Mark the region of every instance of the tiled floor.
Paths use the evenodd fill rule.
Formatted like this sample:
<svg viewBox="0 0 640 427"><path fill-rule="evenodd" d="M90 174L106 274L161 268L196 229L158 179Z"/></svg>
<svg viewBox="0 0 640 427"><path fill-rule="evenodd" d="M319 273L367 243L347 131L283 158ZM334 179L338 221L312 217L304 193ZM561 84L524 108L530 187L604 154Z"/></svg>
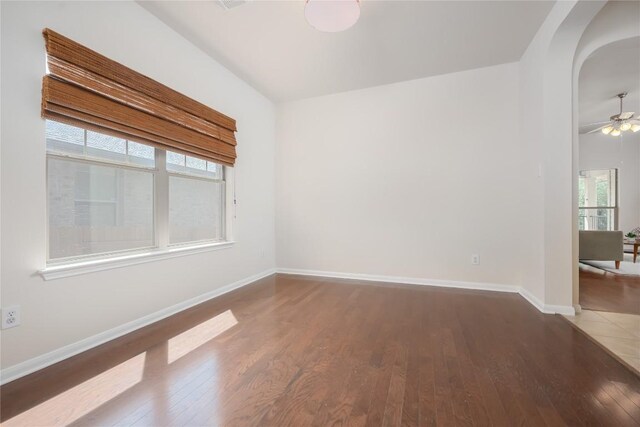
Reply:
<svg viewBox="0 0 640 427"><path fill-rule="evenodd" d="M582 310L582 312L575 316L564 316L571 322L632 368L640 375L640 315L607 312L586 310Z"/></svg>

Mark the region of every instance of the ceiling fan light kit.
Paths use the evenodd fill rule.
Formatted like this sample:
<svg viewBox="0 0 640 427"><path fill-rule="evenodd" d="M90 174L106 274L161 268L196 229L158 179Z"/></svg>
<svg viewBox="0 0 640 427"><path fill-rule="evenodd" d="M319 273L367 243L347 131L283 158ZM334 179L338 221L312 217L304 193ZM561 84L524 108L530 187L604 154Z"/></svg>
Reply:
<svg viewBox="0 0 640 427"><path fill-rule="evenodd" d="M304 11L307 22L316 29L323 32L338 32L346 30L351 27L358 21L360 14L360 5L359 0L306 0L305 9Z"/></svg>
<svg viewBox="0 0 640 427"><path fill-rule="evenodd" d="M597 132L599 129L604 135L618 136L622 133L630 130L634 133L640 131L640 115L634 118L634 112L623 112L623 99L627 94L626 92L616 95L620 100L620 113L610 117L610 123L604 125L588 133Z"/></svg>

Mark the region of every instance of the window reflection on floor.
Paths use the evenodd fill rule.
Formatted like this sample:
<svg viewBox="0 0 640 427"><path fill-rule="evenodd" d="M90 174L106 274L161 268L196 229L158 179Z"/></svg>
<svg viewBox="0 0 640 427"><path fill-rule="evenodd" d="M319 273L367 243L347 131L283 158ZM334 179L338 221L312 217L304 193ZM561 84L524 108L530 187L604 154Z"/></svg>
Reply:
<svg viewBox="0 0 640 427"><path fill-rule="evenodd" d="M74 423L95 425L94 421L109 414L109 405L119 401L116 405L134 404L139 406L130 409L132 419L149 417L152 424L166 418L168 407L180 406L180 401L185 396L180 392L167 394L166 387L159 387L157 391L155 386L169 380L166 376L168 365L182 358L239 323L231 310L227 310L166 341L155 344L144 352L94 377L89 379L2 423L2 427L7 426L66 426ZM207 362L196 372L203 377L209 377L210 386L216 385L210 378L216 370L215 357L207 357ZM184 379L186 385L194 379L188 376L178 375L178 382L170 389L181 390L180 380Z"/></svg>
<svg viewBox="0 0 640 427"><path fill-rule="evenodd" d="M58 395L4 422L2 426L42 426L65 425L70 424L121 394L138 383L142 380L145 361L145 352L134 357Z"/></svg>
<svg viewBox="0 0 640 427"><path fill-rule="evenodd" d="M201 346L212 339L234 326L238 323L231 310L228 310L184 332L169 340L168 353L168 363L172 363Z"/></svg>

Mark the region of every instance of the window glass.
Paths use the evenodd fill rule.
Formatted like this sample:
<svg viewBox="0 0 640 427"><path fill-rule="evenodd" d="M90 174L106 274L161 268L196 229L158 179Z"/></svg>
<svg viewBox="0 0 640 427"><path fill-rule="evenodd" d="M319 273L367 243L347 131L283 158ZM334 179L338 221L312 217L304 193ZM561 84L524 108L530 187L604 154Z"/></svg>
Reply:
<svg viewBox="0 0 640 427"><path fill-rule="evenodd" d="M58 261L95 255L102 256L111 253L152 248L156 243L154 220L160 218L159 223L168 225L169 244L184 244L189 242L222 241L225 237L225 187L223 166L197 157L166 151L166 162L162 165L155 165L156 148L145 144L48 120L46 124L48 207L48 261ZM155 207L154 197L168 198L168 205ZM158 175L155 166L170 173L165 182L166 174Z"/></svg>
<svg viewBox="0 0 640 427"><path fill-rule="evenodd" d="M153 212L154 207L153 182L153 174L147 171L113 167L50 157L48 161L48 206L49 228L49 259L55 259L150 247L154 245Z"/></svg>
<svg viewBox="0 0 640 427"><path fill-rule="evenodd" d="M147 167L155 167L155 149L151 146L88 130L53 121L46 120L46 129L47 151L57 154L69 154L77 156L84 156L88 158L125 163Z"/></svg>
<svg viewBox="0 0 640 427"><path fill-rule="evenodd" d="M176 166L180 166L184 167L185 165L185 155L184 155L169 151L167 151L167 167L168 169L173 168Z"/></svg>
<svg viewBox="0 0 640 427"><path fill-rule="evenodd" d="M194 169L200 171L206 171L207 169L206 161L198 158L187 156L186 157L186 166L187 168Z"/></svg>
<svg viewBox="0 0 640 427"><path fill-rule="evenodd" d="M216 179L223 179L223 166L209 161L207 161L207 171Z"/></svg>
<svg viewBox="0 0 640 427"><path fill-rule="evenodd" d="M122 162L126 162L127 144L127 140L91 131L87 131L86 142L86 154L91 157Z"/></svg>
<svg viewBox="0 0 640 427"><path fill-rule="evenodd" d="M153 147L143 144L137 143L133 141L127 141L128 145L128 161L131 163L144 166L153 167L155 164L155 150Z"/></svg>
<svg viewBox="0 0 640 427"><path fill-rule="evenodd" d="M205 160L190 156L167 151L167 169L169 172L173 172L198 176L206 177L214 179L223 179L222 170L222 166Z"/></svg>
<svg viewBox="0 0 640 427"><path fill-rule="evenodd" d="M579 207L611 207L616 205L616 189L617 185L616 180L616 169L611 169L607 170L586 170L580 171L579 178Z"/></svg>
<svg viewBox="0 0 640 427"><path fill-rule="evenodd" d="M169 239L171 244L205 240L224 240L224 234L222 213L224 209L223 198L223 182L178 176L169 176Z"/></svg>
<svg viewBox="0 0 640 427"><path fill-rule="evenodd" d="M578 182L579 216L578 226L580 230L615 230L617 227L617 217L618 213L617 204L617 169L608 169L606 170L586 170L580 171Z"/></svg>
<svg viewBox="0 0 640 427"><path fill-rule="evenodd" d="M74 154L82 154L84 151L84 130L80 128L49 120L46 120L46 135L47 149L54 152Z"/></svg>

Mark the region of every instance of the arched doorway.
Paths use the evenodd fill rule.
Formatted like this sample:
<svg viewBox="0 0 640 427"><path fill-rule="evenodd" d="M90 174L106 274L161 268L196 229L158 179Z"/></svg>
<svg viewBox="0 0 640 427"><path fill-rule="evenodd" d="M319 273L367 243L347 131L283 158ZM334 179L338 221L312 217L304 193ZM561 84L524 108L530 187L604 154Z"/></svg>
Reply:
<svg viewBox="0 0 640 427"><path fill-rule="evenodd" d="M609 116L620 112L620 100L615 94L625 93L623 100L624 111L640 112L640 37L632 37L606 44L593 51L583 63L579 72L579 118L580 129L578 150L580 206L578 228L585 231L580 237L584 252L582 257L591 250L595 260L584 259L580 261L578 296L582 309L619 313L640 314L640 264L635 264L631 253L616 262L604 258L622 255L622 235L640 226L640 132L633 132L631 128L617 134L603 134L598 128L609 124ZM609 241L613 244L615 254L606 249ZM600 122L604 124L593 127L587 124ZM632 252L635 247L626 245L625 249ZM601 209L605 201L611 208Z"/></svg>
<svg viewBox="0 0 640 427"><path fill-rule="evenodd" d="M573 66L573 75L572 79L574 88L572 96L573 112L573 127L572 138L573 164L572 168L573 180L573 195L572 199L573 207L572 217L573 225L573 247L572 292L573 304L579 308L578 249L578 188L579 160L579 133L578 129L579 83L580 73L587 59L602 49L611 49L613 46L640 38L640 2L623 2L613 1L606 4L591 21L583 33L576 49Z"/></svg>
<svg viewBox="0 0 640 427"><path fill-rule="evenodd" d="M521 134L525 158L524 167L532 177L527 184L538 203L529 219L532 237L530 255L534 266L524 273L523 286L526 296L543 311L573 315L574 309L579 311L578 266L577 178L578 174L578 76L584 60L596 49L608 43L639 34L638 17L623 8L638 8L634 2L578 2L558 2L521 60Z"/></svg>

